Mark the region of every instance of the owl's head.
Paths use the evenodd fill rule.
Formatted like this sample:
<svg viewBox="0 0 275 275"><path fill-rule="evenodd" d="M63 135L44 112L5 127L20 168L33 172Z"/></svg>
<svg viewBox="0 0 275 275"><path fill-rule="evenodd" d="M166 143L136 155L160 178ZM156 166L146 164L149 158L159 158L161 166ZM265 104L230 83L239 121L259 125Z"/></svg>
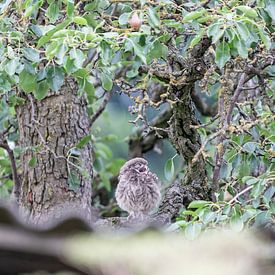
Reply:
<svg viewBox="0 0 275 275"><path fill-rule="evenodd" d="M142 174L147 172L148 170L148 161L143 158L135 158L126 162L122 167L120 171L120 175L126 173Z"/></svg>

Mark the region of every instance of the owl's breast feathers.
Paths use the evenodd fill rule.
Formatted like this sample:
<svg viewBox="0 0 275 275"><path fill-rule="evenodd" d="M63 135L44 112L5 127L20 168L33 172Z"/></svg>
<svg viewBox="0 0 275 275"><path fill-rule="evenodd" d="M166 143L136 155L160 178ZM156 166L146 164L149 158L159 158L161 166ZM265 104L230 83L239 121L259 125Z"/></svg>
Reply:
<svg viewBox="0 0 275 275"><path fill-rule="evenodd" d="M161 197L159 185L159 181L156 175L149 171L148 172L139 174L130 174L121 175L119 183L116 192L116 198L119 206L124 210L128 212L141 212L145 214L149 213L157 206L159 202Z"/></svg>

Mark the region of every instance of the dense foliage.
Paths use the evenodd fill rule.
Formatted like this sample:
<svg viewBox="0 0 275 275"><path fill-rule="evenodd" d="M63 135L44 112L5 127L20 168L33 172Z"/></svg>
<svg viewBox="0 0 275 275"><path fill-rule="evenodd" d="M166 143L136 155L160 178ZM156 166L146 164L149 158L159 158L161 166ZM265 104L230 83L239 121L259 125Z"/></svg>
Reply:
<svg viewBox="0 0 275 275"><path fill-rule="evenodd" d="M275 122L273 105L275 84L274 47L273 39L275 18L275 4L273 0L229 1L172 1L168 0L152 1L121 1L113 0L77 1L69 0L49 1L37 0L13 1L5 0L0 5L0 132L4 133L16 156L26 149L17 147L18 129L16 118L16 106L27 99L20 93L33 94L38 101L46 98L50 90L57 92L70 76L77 80L79 96L86 96L89 114L93 118L102 95L118 91L126 94L134 101L129 110L134 117L133 126L143 125L144 134L153 129L160 136L164 131L151 127L147 116L149 111L155 110L156 114L168 106L173 107L178 98L172 94L168 84L161 73L163 68L168 68L168 74L173 77L173 72L169 70L168 58L172 51L178 51L180 62L184 63L188 58L190 51L207 39L212 42L204 57L205 69L203 78L196 82L196 93L208 110L207 115L196 105L202 125L192 125L199 131L202 141L201 148L194 157L193 163L201 156L206 160L208 182L213 185L214 194L213 201L195 201L181 211L177 221L170 229L182 228L191 240L203 230L230 224L238 231L245 227L274 221L275 204L273 200L275 188L272 184L274 177ZM108 200L112 197L112 180L125 160L112 157L112 142L117 138L113 135L101 136L94 130L71 150L79 151L91 139L95 144L96 173L94 188L107 188ZM12 189L11 166L6 150L2 148L0 152L0 187L1 197L8 197ZM183 158L179 155L172 159L168 159L165 168L166 184L185 174L186 163L181 161L176 170L173 160ZM30 168L37 165L34 157L29 163ZM35 151L42 148L31 148Z"/></svg>

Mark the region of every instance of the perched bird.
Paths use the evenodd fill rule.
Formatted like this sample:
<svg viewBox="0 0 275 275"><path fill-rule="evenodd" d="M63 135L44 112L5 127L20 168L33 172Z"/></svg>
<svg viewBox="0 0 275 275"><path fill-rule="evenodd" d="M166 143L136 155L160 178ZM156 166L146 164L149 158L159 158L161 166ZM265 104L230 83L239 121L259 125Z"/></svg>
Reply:
<svg viewBox="0 0 275 275"><path fill-rule="evenodd" d="M120 171L119 178L119 182L116 191L115 195L117 202L121 209L126 210L129 214L128 219L137 219L142 220L159 204L161 197L159 180L155 174L149 171L148 163L145 159L141 158L135 158L126 162L122 167Z"/></svg>

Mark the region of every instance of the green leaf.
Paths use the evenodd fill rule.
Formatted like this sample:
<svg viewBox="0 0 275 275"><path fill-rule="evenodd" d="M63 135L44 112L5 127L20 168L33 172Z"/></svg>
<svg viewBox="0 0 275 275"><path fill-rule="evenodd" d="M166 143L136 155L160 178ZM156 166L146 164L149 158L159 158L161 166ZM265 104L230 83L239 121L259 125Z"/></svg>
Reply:
<svg viewBox="0 0 275 275"><path fill-rule="evenodd" d="M255 178L252 176L244 176L242 179L242 183L246 183L248 180L253 179Z"/></svg>
<svg viewBox="0 0 275 275"><path fill-rule="evenodd" d="M73 18L73 22L79 25L86 25L84 26L88 25L87 21L84 17L76 16Z"/></svg>
<svg viewBox="0 0 275 275"><path fill-rule="evenodd" d="M248 56L248 48L243 40L239 39L239 37L235 37L234 41L233 39L233 44L235 48L236 48L239 54L242 58L247 58Z"/></svg>
<svg viewBox="0 0 275 275"><path fill-rule="evenodd" d="M84 80L84 84L83 88L87 95L87 99L89 104L92 104L94 100L95 89L93 83L88 79L90 78L85 78Z"/></svg>
<svg viewBox="0 0 275 275"><path fill-rule="evenodd" d="M242 219L242 217L239 213L235 213L230 219L230 225L233 230L237 232L243 231L242 230L244 227L244 223Z"/></svg>
<svg viewBox="0 0 275 275"><path fill-rule="evenodd" d="M212 37L212 42L215 43L223 36L224 32L223 23L221 22L216 22L212 24L208 27L207 31L207 35L208 37Z"/></svg>
<svg viewBox="0 0 275 275"><path fill-rule="evenodd" d="M39 52L35 49L31 48L23 48L23 53L24 57L28 59L30 61L35 62L39 62L40 60L40 56Z"/></svg>
<svg viewBox="0 0 275 275"><path fill-rule="evenodd" d="M246 182L247 185L252 185L258 182L260 180L257 178L250 178L252 179L248 179Z"/></svg>
<svg viewBox="0 0 275 275"><path fill-rule="evenodd" d="M251 196L254 198L258 198L263 191L264 190L264 186L262 185L260 181L258 183L254 184L254 185L251 192Z"/></svg>
<svg viewBox="0 0 275 275"><path fill-rule="evenodd" d="M110 64L113 57L113 51L109 43L108 43L104 40L103 39L100 43L101 53L101 59L103 64L106 65Z"/></svg>
<svg viewBox="0 0 275 275"><path fill-rule="evenodd" d="M174 162L172 157L171 159L169 159L167 160L165 165L164 172L165 178L169 181L173 179L174 173Z"/></svg>
<svg viewBox="0 0 275 275"><path fill-rule="evenodd" d="M91 141L91 135L86 135L88 136L85 136L82 138L81 139L77 145L75 146L80 149L82 148L87 144L88 144L89 141Z"/></svg>
<svg viewBox="0 0 275 275"><path fill-rule="evenodd" d="M24 17L28 17L32 15L36 10L37 12L38 7L40 7L43 3L43 1L38 1L35 3L28 3L28 1L25 1L25 4L28 4L24 7L26 8L25 10Z"/></svg>
<svg viewBox="0 0 275 275"><path fill-rule="evenodd" d="M263 196L263 200L265 204L269 204L269 203L272 197L273 199L275 192L275 186L270 186L265 192Z"/></svg>
<svg viewBox="0 0 275 275"><path fill-rule="evenodd" d="M61 45L62 41L53 41L53 42L49 44L46 50L45 54L48 59L50 59L54 58L57 52L60 45Z"/></svg>
<svg viewBox="0 0 275 275"><path fill-rule="evenodd" d="M257 25L260 37L265 46L268 50L271 48L271 40L269 36L260 25Z"/></svg>
<svg viewBox="0 0 275 275"><path fill-rule="evenodd" d="M127 37L127 42L129 42L129 43L125 45L126 50L130 50L133 49L136 56L138 56L140 59L144 64L147 64L146 57L144 49L144 47L141 47L134 39L128 38Z"/></svg>
<svg viewBox="0 0 275 275"><path fill-rule="evenodd" d="M238 169L238 178L240 179L244 177L249 175L250 173L250 171L251 167L249 162L245 161L239 165L237 169Z"/></svg>
<svg viewBox="0 0 275 275"><path fill-rule="evenodd" d="M228 215L230 213L231 209L231 205L230 204L226 204L223 209L223 214Z"/></svg>
<svg viewBox="0 0 275 275"><path fill-rule="evenodd" d="M195 200L197 201L193 201L188 205L188 209L194 208L196 209L206 207L204 206L209 205L209 201L199 200Z"/></svg>
<svg viewBox="0 0 275 275"><path fill-rule="evenodd" d="M37 83L36 79L36 75L31 74L29 73L25 70L23 70L19 75L19 86L24 92L29 93L35 91Z"/></svg>
<svg viewBox="0 0 275 275"><path fill-rule="evenodd" d="M206 210L201 217L201 221L205 224L212 222L217 218L217 213L209 210L208 209L204 209Z"/></svg>
<svg viewBox="0 0 275 275"><path fill-rule="evenodd" d="M222 41L217 47L215 53L216 51L215 61L219 68L223 68L226 62L230 60L230 49L228 44L224 41Z"/></svg>
<svg viewBox="0 0 275 275"><path fill-rule="evenodd" d="M253 153L255 150L257 146L257 143L255 142L248 142L244 144L243 147L244 150L249 153Z"/></svg>
<svg viewBox="0 0 275 275"><path fill-rule="evenodd" d="M100 80L101 78L102 87L107 91L111 91L112 87L113 87L113 83L112 79L109 74L105 71L106 72L102 72L101 75Z"/></svg>
<svg viewBox="0 0 275 275"><path fill-rule="evenodd" d="M66 9L68 17L72 17L74 13L74 0L67 0L67 5Z"/></svg>
<svg viewBox="0 0 275 275"><path fill-rule="evenodd" d="M44 81L39 82L36 89L34 91L34 95L36 99L41 100L45 98L49 90L49 86L47 82L47 80L42 80Z"/></svg>
<svg viewBox="0 0 275 275"><path fill-rule="evenodd" d="M46 43L50 41L50 40L53 35L54 34L58 31L65 28L71 23L71 19L67 19L65 20L61 23L59 24L54 28L49 31L43 36L38 40L37 47L39 48L46 44Z"/></svg>
<svg viewBox="0 0 275 275"><path fill-rule="evenodd" d="M79 49L73 48L73 50L72 48L70 52L70 56L73 60L74 58L74 64L76 67L77 68L82 68L83 63L85 59L85 56L83 52Z"/></svg>
<svg viewBox="0 0 275 275"><path fill-rule="evenodd" d="M5 65L5 70L9 76L10 76L14 75L19 64L19 59L17 58L15 58L11 60Z"/></svg>
<svg viewBox="0 0 275 275"><path fill-rule="evenodd" d="M64 61L65 56L67 52L68 48L67 44L63 43L59 45L57 49L56 54L55 54L58 60L56 62L60 65L62 65Z"/></svg>
<svg viewBox="0 0 275 275"><path fill-rule="evenodd" d="M205 33L205 29L201 29L198 33L196 36L195 34L195 36L190 43L190 47L192 48L199 43L201 39L204 35Z"/></svg>
<svg viewBox="0 0 275 275"><path fill-rule="evenodd" d="M50 20L51 23L53 23L58 19L59 15L59 4L54 2L52 3L48 6L47 12L46 10L46 15Z"/></svg>
<svg viewBox="0 0 275 275"><path fill-rule="evenodd" d="M149 62L155 58L165 58L167 56L168 52L168 47L160 42L161 41L158 40L154 41L150 48L150 49L147 55L147 61Z"/></svg>
<svg viewBox="0 0 275 275"><path fill-rule="evenodd" d="M158 15L156 11L157 10L150 7L148 10L148 14L149 18L148 17L149 21L149 24L153 26L153 27L157 27L160 26L161 22Z"/></svg>
<svg viewBox="0 0 275 275"><path fill-rule="evenodd" d="M251 35L248 28L247 29L246 25L240 22L237 22L236 25L237 31L239 34L239 40L241 40L245 42L245 43L250 40Z"/></svg>
<svg viewBox="0 0 275 275"><path fill-rule="evenodd" d="M37 158L36 157L32 157L29 161L28 163L29 167L33 167L32 168L36 166L37 162Z"/></svg>
<svg viewBox="0 0 275 275"><path fill-rule="evenodd" d="M205 9L200 9L202 10L199 10L191 12L184 16L183 21L186 22L197 19L198 18L199 18L206 12Z"/></svg>
<svg viewBox="0 0 275 275"><path fill-rule="evenodd" d="M130 17L131 13L126 13L128 12L121 14L119 17L118 22L119 20L119 25L124 26L122 25L127 25Z"/></svg>
<svg viewBox="0 0 275 275"><path fill-rule="evenodd" d="M202 228L202 224L198 223L189 223L186 227L184 231L185 235L185 237L189 240L193 240L197 238L201 232Z"/></svg>
<svg viewBox="0 0 275 275"><path fill-rule="evenodd" d="M270 18L272 18L273 23L275 23L275 4L273 0L266 1L267 3L265 9L268 14L269 14Z"/></svg>
<svg viewBox="0 0 275 275"><path fill-rule="evenodd" d="M51 89L56 92L60 89L64 82L64 77L65 79L64 73L62 69L63 68L57 67L52 67L47 70L47 76L48 82L50 89Z"/></svg>
<svg viewBox="0 0 275 275"><path fill-rule="evenodd" d="M75 192L79 189L80 185L80 181L78 177L75 173L72 172L70 173L69 174L68 180L69 190L75 191Z"/></svg>
<svg viewBox="0 0 275 275"><path fill-rule="evenodd" d="M258 15L256 11L255 10L248 6L239 6L235 8L239 10L242 12L242 13L251 18L256 18Z"/></svg>
<svg viewBox="0 0 275 275"><path fill-rule="evenodd" d="M235 32L230 29L226 29L225 32L225 37L228 41L229 43L232 42L235 36Z"/></svg>

